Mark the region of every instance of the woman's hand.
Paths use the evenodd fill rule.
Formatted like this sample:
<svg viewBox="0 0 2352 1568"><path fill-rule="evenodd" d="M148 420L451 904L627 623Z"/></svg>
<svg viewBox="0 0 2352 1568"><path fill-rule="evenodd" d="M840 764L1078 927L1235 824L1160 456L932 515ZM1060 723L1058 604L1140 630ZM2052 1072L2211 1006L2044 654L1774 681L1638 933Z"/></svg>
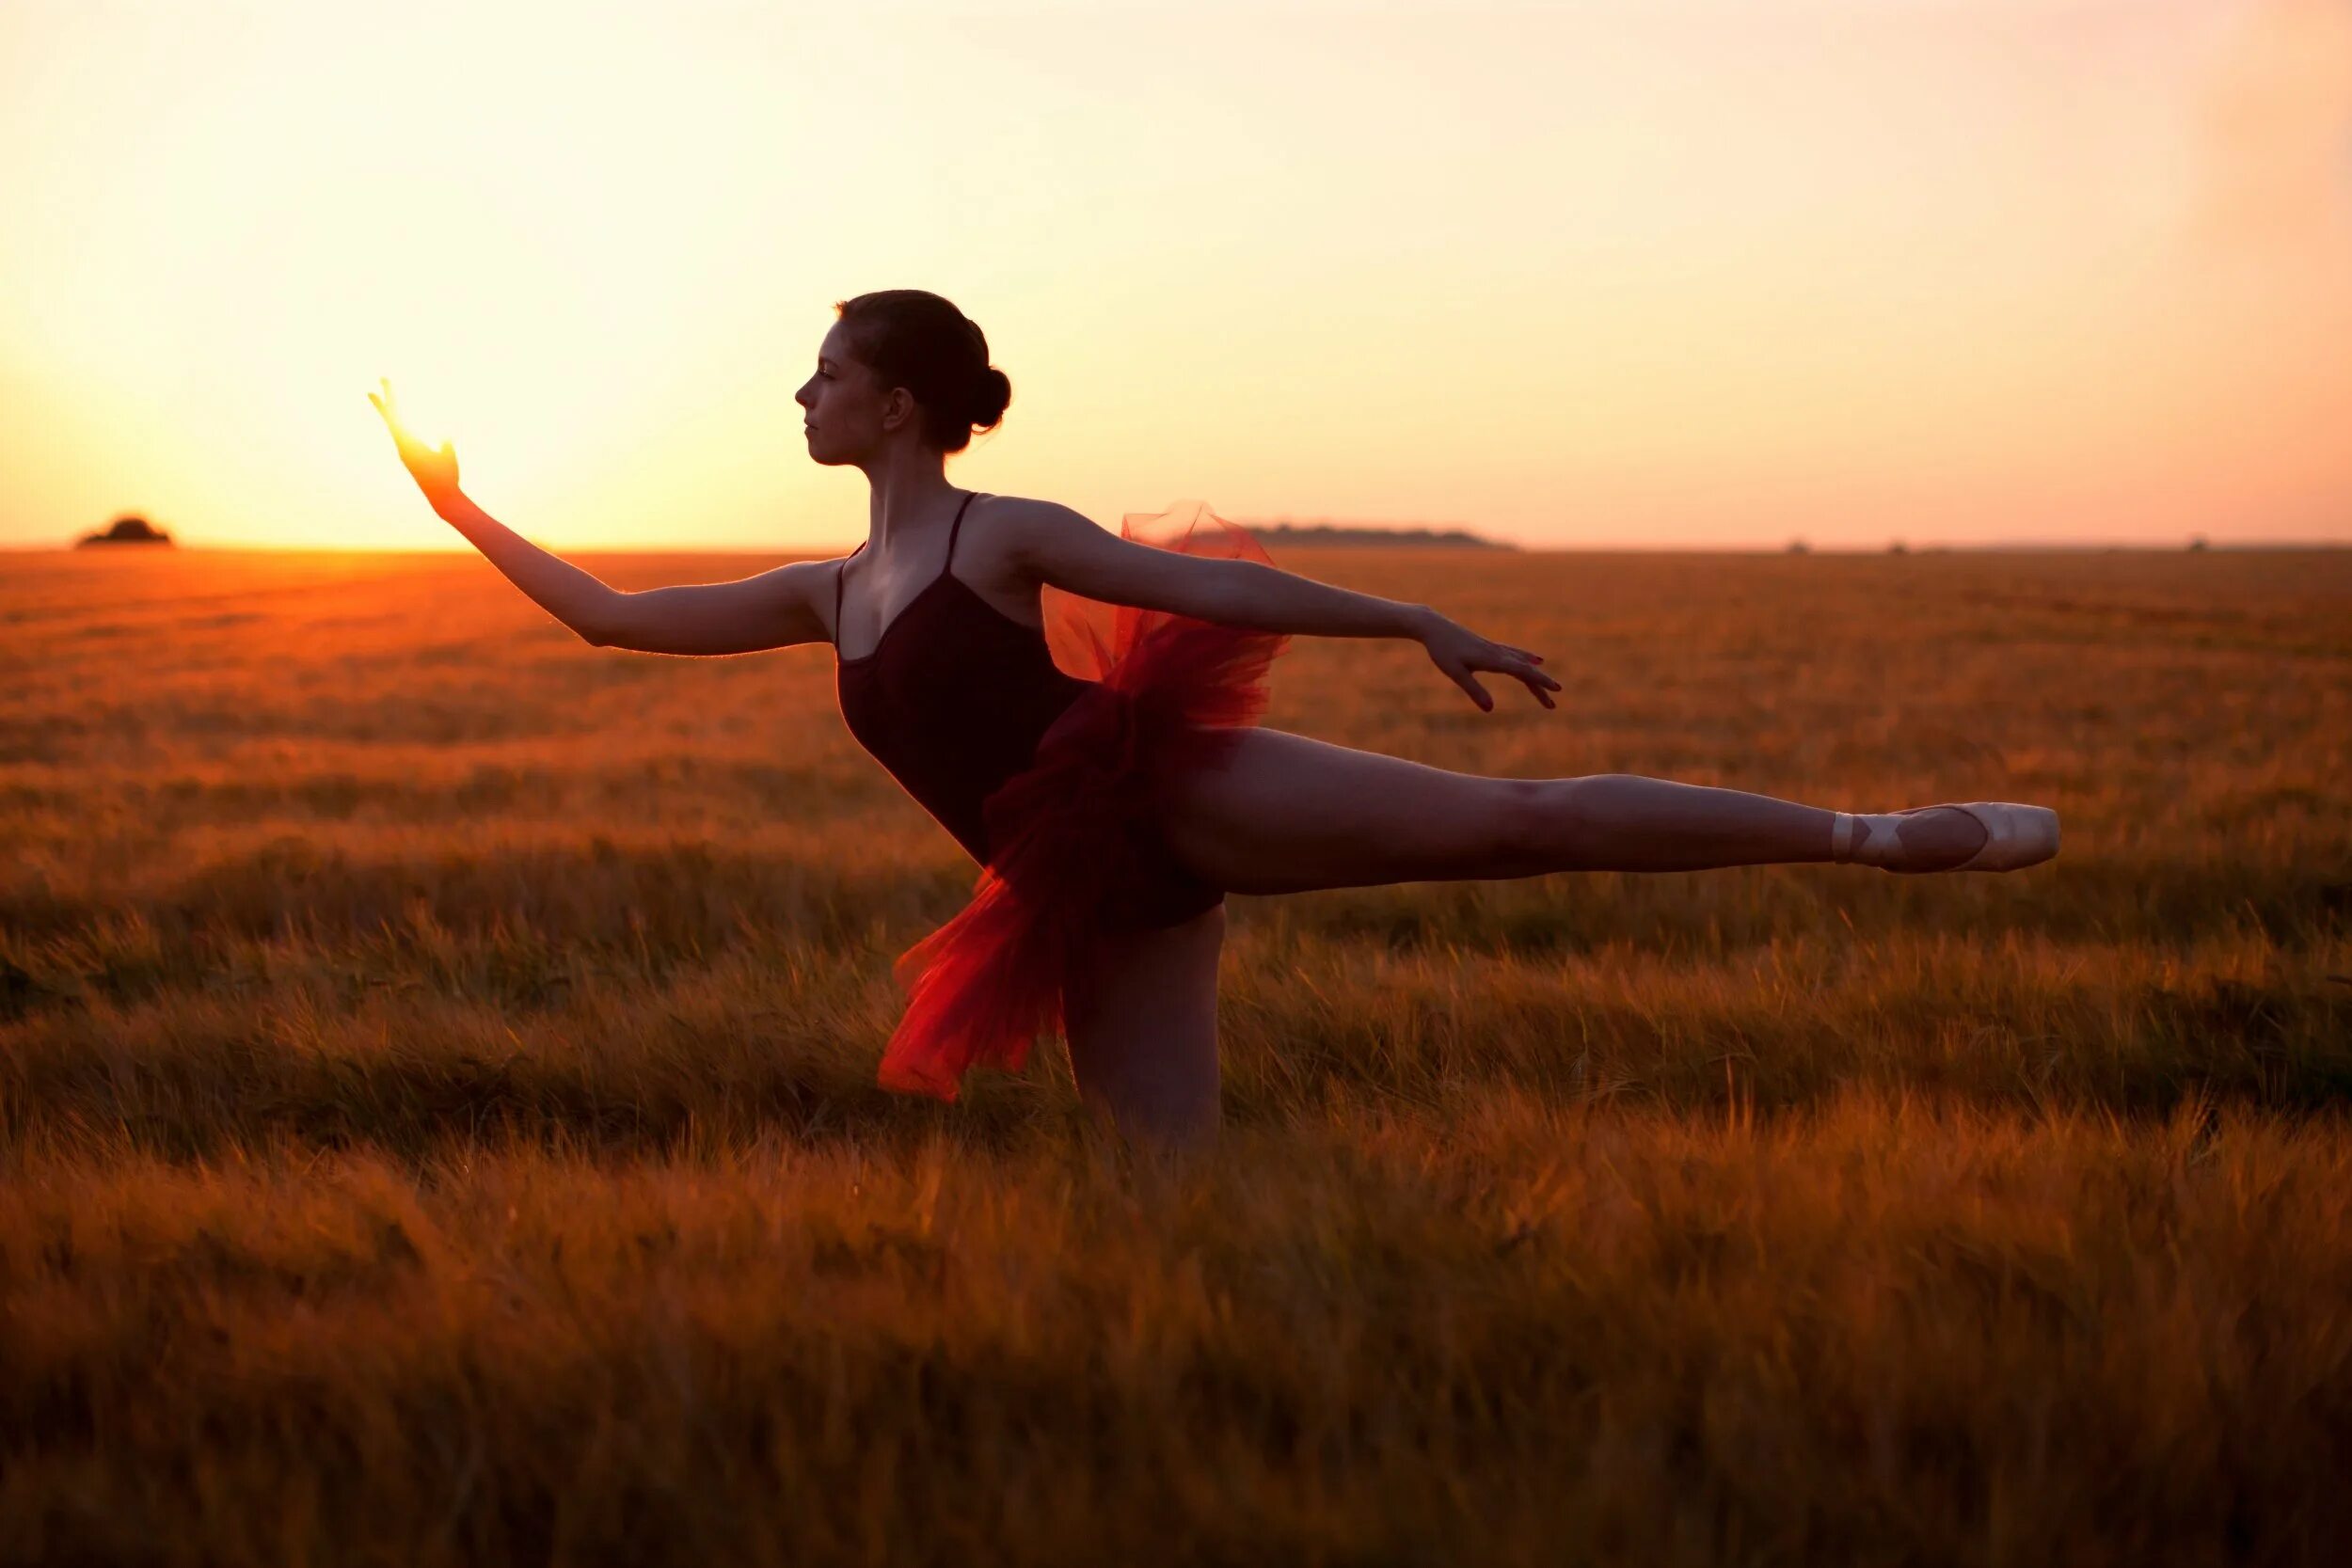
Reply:
<svg viewBox="0 0 2352 1568"><path fill-rule="evenodd" d="M1557 706L1548 693L1560 689L1560 683L1534 666L1542 662L1540 655L1483 638L1432 610L1421 639L1436 665L1465 689L1483 710L1492 711L1493 700L1470 672L1481 670L1498 672L1524 681L1538 702L1548 709Z"/></svg>
<svg viewBox="0 0 2352 1568"><path fill-rule="evenodd" d="M437 515L446 515L445 509L452 500L462 498L458 481L458 469L452 444L445 441L437 451L420 443L399 420L388 379L383 379L381 395L371 393L368 398L385 420L395 442L399 457Z"/></svg>

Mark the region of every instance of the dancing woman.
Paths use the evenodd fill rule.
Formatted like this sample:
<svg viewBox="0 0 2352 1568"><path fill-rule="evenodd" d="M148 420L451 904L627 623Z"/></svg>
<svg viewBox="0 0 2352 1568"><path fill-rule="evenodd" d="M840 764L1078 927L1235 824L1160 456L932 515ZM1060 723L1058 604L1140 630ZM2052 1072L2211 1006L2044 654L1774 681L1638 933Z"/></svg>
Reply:
<svg viewBox="0 0 2352 1568"><path fill-rule="evenodd" d="M1518 682L1546 708L1560 687L1537 653L1481 637L1432 608L1360 594L1276 569L1247 531L1198 512L1169 542L1110 533L1060 504L961 491L945 478L945 459L1001 420L1011 392L978 327L935 293L894 289L841 302L798 400L812 461L860 467L870 483L868 537L842 559L790 563L736 582L622 593L514 533L461 493L453 448L427 449L401 426L389 386L371 397L429 503L529 596L593 645L675 655L730 655L821 641L834 644L839 708L855 736L982 866L972 901L897 961L910 1003L882 1056L882 1084L951 1101L970 1067L1021 1068L1038 1033L1062 1033L1082 1098L1123 1130L1183 1145L1212 1138L1218 1121L1216 984L1228 891L1260 895L1417 880L1521 878L1570 870L1678 871L1769 863L1853 862L1899 872L2017 869L2057 853L2057 815L2043 807L1982 801L1860 816L1743 792L1617 774L1549 779L1476 777L1258 726L1268 667L1293 635L1412 638L1481 710L1493 709L1479 672ZM1081 607L1061 609L1077 674L1057 666L1045 635L1043 586L1115 610L1107 637Z"/></svg>

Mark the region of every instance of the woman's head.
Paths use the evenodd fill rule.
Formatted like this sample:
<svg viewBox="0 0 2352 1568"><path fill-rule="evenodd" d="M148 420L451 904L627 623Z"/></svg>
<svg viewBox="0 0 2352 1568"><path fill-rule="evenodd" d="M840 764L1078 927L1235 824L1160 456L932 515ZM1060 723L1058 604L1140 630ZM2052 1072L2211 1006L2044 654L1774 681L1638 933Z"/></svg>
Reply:
<svg viewBox="0 0 2352 1568"><path fill-rule="evenodd" d="M863 294L835 304L838 319L820 345L818 371L795 396L805 409L811 456L821 462L854 462L878 450L897 431L907 430L926 447L946 454L965 450L975 429L992 429L1001 420L1011 393L1006 374L990 365L986 340L979 327L944 297L920 290L890 290Z"/></svg>

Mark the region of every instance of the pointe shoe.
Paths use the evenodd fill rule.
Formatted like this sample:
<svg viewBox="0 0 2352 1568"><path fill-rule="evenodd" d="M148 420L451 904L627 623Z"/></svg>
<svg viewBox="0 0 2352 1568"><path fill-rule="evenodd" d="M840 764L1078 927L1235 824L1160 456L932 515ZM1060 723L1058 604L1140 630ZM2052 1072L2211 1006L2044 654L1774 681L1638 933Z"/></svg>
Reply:
<svg viewBox="0 0 2352 1568"><path fill-rule="evenodd" d="M2008 871L2032 865L2055 857L2059 841L2058 816L2051 808L2016 803L1979 801L1916 808L1891 814L1871 814L1859 818L1868 826L1862 844L1856 847L1857 816L1838 812L1833 835L1833 861L1839 863L1857 863L1899 872L1911 869L1902 863L1909 858L1895 829L1901 817L1935 809L1956 809L1967 813L1985 828L1986 841L1968 860L1944 870Z"/></svg>

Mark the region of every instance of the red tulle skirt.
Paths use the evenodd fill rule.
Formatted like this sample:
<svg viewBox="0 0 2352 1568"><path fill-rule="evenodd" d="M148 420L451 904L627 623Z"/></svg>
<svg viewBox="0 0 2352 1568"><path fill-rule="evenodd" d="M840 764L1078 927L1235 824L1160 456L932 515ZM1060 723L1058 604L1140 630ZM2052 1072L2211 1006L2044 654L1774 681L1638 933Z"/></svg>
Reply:
<svg viewBox="0 0 2352 1568"><path fill-rule="evenodd" d="M893 968L909 1004L884 1051L878 1080L886 1088L954 1101L962 1076L977 1065L1020 1070L1037 1036L1062 1030L1063 978L1096 931L1153 922L1146 911L1168 884L1172 864L1156 838L1156 808L1166 781L1188 768L1217 764L1265 707L1267 670L1289 636L1219 625L1173 612L1096 603L1048 587L1042 598L1048 645L1065 672L1094 683L1044 732L1031 766L998 787L983 806L991 856L964 910L903 953ZM1161 515L1128 515L1121 536L1186 555L1272 562L1254 536L1195 502Z"/></svg>

